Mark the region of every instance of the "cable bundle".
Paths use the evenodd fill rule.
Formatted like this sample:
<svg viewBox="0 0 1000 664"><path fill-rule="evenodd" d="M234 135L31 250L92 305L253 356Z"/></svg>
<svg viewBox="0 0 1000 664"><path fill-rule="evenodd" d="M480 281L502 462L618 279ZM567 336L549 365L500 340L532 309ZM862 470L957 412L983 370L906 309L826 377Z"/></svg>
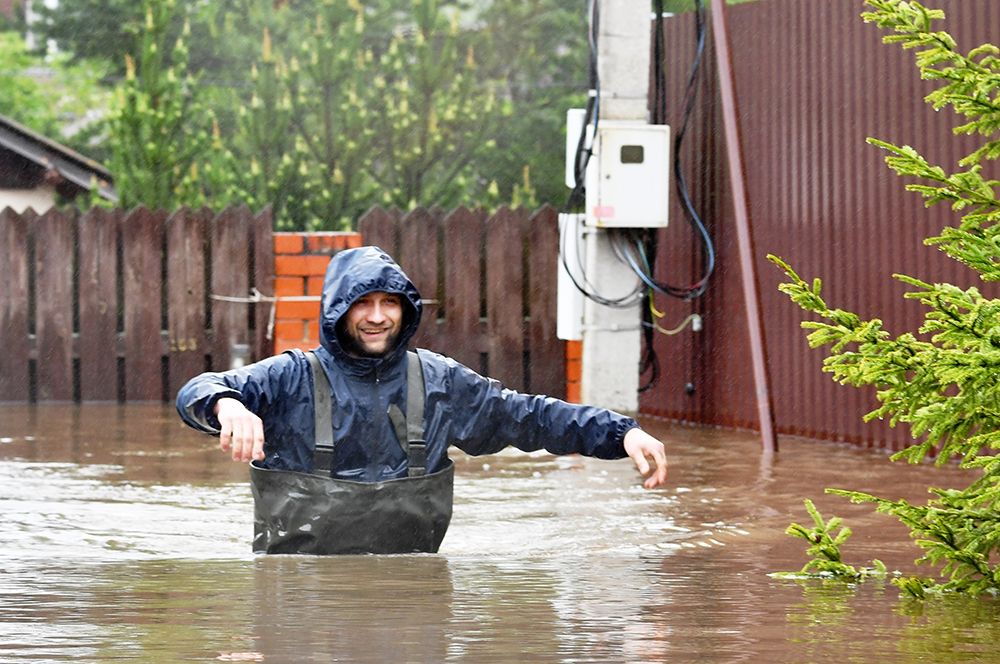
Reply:
<svg viewBox="0 0 1000 664"><path fill-rule="evenodd" d="M639 390L644 392L656 384L660 374L659 363L653 345L653 332L669 334L678 332L697 318L694 314L673 330L664 329L656 322L665 315L656 309L653 296L658 293L687 301L700 297L706 290L716 262L715 250L710 236L691 199L682 169L681 148L697 94L697 77L704 51L706 35L705 7L702 0L694 0L695 40L695 53L685 88L682 119L674 143L674 177L684 213L701 243L705 260L705 269L700 278L686 286L677 286L656 280L652 271L657 262L658 242L655 229L609 229L609 235L615 255L635 273L637 278L636 288L624 296L610 297L599 293L587 277L583 261L578 261L579 280L569 268L564 245L568 233L564 233L560 246L560 259L574 286L586 297L604 306L626 308L647 297L650 305L642 310L645 351L640 369L641 374L650 373L650 378ZM566 201L563 212L578 210L585 202L585 172L593 151L592 141L588 145L587 136L588 125L594 127L591 136L597 137L600 105L600 83L597 62L597 44L599 12L596 0L590 0L588 9L589 19L589 94L574 161L575 184ZM656 0L654 48L654 86L652 118L653 124L666 124L667 93L664 65L663 1ZM574 234L574 242L580 238Z"/></svg>

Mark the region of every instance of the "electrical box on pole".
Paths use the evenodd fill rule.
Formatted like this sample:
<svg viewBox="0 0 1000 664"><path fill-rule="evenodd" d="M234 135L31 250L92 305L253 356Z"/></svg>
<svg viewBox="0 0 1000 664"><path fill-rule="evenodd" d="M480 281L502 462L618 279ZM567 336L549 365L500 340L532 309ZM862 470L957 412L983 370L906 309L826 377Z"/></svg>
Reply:
<svg viewBox="0 0 1000 664"><path fill-rule="evenodd" d="M601 228L657 228L667 226L669 205L670 126L628 121L606 121L599 123L594 141L594 153L587 170L586 187L586 223Z"/></svg>
<svg viewBox="0 0 1000 664"><path fill-rule="evenodd" d="M596 0L591 4L592 86L586 111L571 110L567 117L566 182L576 197L583 188L585 209L583 215L562 215L559 292L560 338L582 340L581 401L627 413L638 412L641 316L639 307L644 295L642 282L622 257L617 243L619 229L661 227L667 224L669 168L669 127L648 125L648 94L650 51L649 5L631 0Z"/></svg>
<svg viewBox="0 0 1000 664"><path fill-rule="evenodd" d="M595 138L592 125L583 126L585 109L569 109L567 116L566 166L565 183L570 189L576 185L575 166L580 136L584 133L584 147L592 147L593 155L587 166L585 179L586 193L586 224L602 228L666 228L669 219L670 143L671 128L667 125L654 125L639 121L603 121L598 124Z"/></svg>

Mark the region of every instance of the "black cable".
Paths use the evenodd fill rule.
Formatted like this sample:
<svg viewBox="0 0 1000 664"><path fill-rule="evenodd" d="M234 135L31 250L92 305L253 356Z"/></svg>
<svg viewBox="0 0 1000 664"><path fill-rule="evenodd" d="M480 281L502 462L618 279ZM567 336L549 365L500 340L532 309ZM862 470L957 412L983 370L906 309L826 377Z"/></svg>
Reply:
<svg viewBox="0 0 1000 664"><path fill-rule="evenodd" d="M649 377L647 381L637 389L640 394L647 391L656 385L660 377L660 365L657 354L653 346L654 331L652 317L652 310L648 307L642 307L642 328L645 344L644 346L645 350L640 361L639 374L641 376L649 372Z"/></svg>
<svg viewBox="0 0 1000 664"><path fill-rule="evenodd" d="M666 78L663 68L663 61L665 57L663 26L664 11L663 0L656 0L654 4L655 15L654 28L654 51L653 55L654 61L654 87L653 104L651 114L652 123L660 125L667 124L667 111Z"/></svg>
<svg viewBox="0 0 1000 664"><path fill-rule="evenodd" d="M674 152L674 175L683 210L689 222L700 239L705 257L706 266L703 274L698 280L686 287L675 286L650 279L646 282L657 292L684 300L690 300L701 296L705 291L715 267L716 257L714 245L703 221L696 211L683 174L681 151L689 120L692 114L697 94L697 78L704 51L706 37L704 4L702 0L694 0L695 8L694 14L696 39L695 54L688 76L683 103L682 121L675 135ZM655 265L658 246L655 232L646 232L643 239L651 266ZM654 75L658 80L664 78L663 73L662 62L658 61L655 66ZM662 34L662 27L658 26L656 31L658 36ZM657 10L662 6L661 0L657 0ZM656 19L661 23L662 11Z"/></svg>
<svg viewBox="0 0 1000 664"><path fill-rule="evenodd" d="M588 298L604 306L615 308L629 308L642 298L643 289L640 284L628 294L615 298L609 298L601 295L595 291L593 286L586 278L582 265L578 265L585 284L581 284L570 269L567 262L565 246L567 230L563 229L560 240L559 252L561 262L566 273L574 287ZM577 249L577 257L581 254Z"/></svg>
<svg viewBox="0 0 1000 664"><path fill-rule="evenodd" d="M694 0L695 52L686 83L681 123L675 135L673 169L678 193L684 214L700 239L705 257L705 273L696 281L685 288L659 282L652 278L652 268L657 262L658 240L656 231L647 229L634 232L633 241L645 267L639 266L630 248L626 245L625 254L632 269L652 290L687 301L700 297L706 290L716 262L715 248L703 221L695 209L682 168L681 149L697 95L696 83L704 52L706 37L705 7L702 0ZM663 62L665 55L663 44L663 0L655 0L656 24L654 39L654 92L652 118L655 124L666 124L666 86ZM656 384L659 377L659 362L653 345L652 312L643 310L644 339L646 347L641 367L642 374L650 370L650 378L639 390L646 391Z"/></svg>
<svg viewBox="0 0 1000 664"><path fill-rule="evenodd" d="M576 209L583 201L586 168L593 153L593 139L590 146L586 146L587 126L593 121L592 136L596 137L600 110L600 83L597 56L597 37L599 26L599 11L597 0L590 0L588 42L588 97L583 121L574 156L574 185L563 207L566 212Z"/></svg>
<svg viewBox="0 0 1000 664"><path fill-rule="evenodd" d="M600 83L597 56L597 36L599 32L599 10L597 0L590 0L589 12L590 18L590 28L588 34L589 55L588 60L589 70L588 75L590 90L575 154L573 171L574 177L574 186L563 207L563 212L569 212L579 207L584 200L586 170L593 152L593 139L588 147L586 143L588 125L592 125L592 137L596 137L600 110ZM600 295L586 277L586 271L583 265L578 263L578 272L582 278L582 285L569 268L565 251L566 233L564 229L560 241L559 254L564 269L574 287L586 297L601 305L616 308L626 308L634 305L642 296L642 289L639 285L631 292L620 297L611 298ZM574 241L580 241L574 234ZM581 255L578 249L577 256Z"/></svg>
<svg viewBox="0 0 1000 664"><path fill-rule="evenodd" d="M705 253L706 266L703 276L690 287L691 294L686 299L697 297L704 293L715 267L716 256L714 246L703 221L698 214L691 199L683 172L681 158L681 148L697 95L697 77L704 52L706 37L705 8L702 0L694 0L695 8L695 22L696 42L695 55L690 71L685 92L684 107L682 123L675 137L674 156L674 172L678 191L683 203L683 208L688 217L689 221L701 237Z"/></svg>
<svg viewBox="0 0 1000 664"><path fill-rule="evenodd" d="M636 291L618 298L608 298L598 294L586 277L586 272L582 264L578 265L583 284L578 281L569 267L564 246L566 233L564 228L560 244L560 258L564 269L576 289L586 297L604 306L631 307L644 290L643 285L654 291L689 301L703 294L715 266L715 250L709 234L695 208L684 178L680 155L683 140L696 98L696 84L705 45L705 13L703 0L694 0L696 44L694 57L686 84L681 124L675 136L674 149L674 173L683 211L699 237L703 246L706 263L705 272L697 281L686 287L678 287L657 281L652 277L658 251L656 232L648 229L626 229L610 234L617 257L629 266L639 279ZM597 57L597 36L599 32L599 12L596 0L589 0L590 29L588 34L589 56L589 93L573 163L574 185L563 207L563 212L572 212L585 203L586 170L593 153L593 142L596 138L600 111L600 85ZM666 80L663 64L665 56L663 25L663 0L655 0L654 71L654 89L651 119L654 124L666 124L667 105ZM644 306L642 317L646 350L641 361L640 374L651 372L650 380L638 390L646 391L658 382L660 367L653 345L654 329L651 310ZM591 145L587 145L587 132L592 123ZM575 234L574 241L580 242Z"/></svg>
<svg viewBox="0 0 1000 664"><path fill-rule="evenodd" d="M654 91L651 118L653 124L667 124L667 110L666 79L663 63L665 56L663 26L664 11L663 0L656 0L654 4L655 15L654 26ZM660 364L654 345L654 331L651 307L641 307L643 350L639 368L639 375L642 376L649 372L649 379L637 389L640 394L649 390L657 384L660 376ZM651 234L651 242L656 243L656 232ZM636 271L637 276L642 271Z"/></svg>

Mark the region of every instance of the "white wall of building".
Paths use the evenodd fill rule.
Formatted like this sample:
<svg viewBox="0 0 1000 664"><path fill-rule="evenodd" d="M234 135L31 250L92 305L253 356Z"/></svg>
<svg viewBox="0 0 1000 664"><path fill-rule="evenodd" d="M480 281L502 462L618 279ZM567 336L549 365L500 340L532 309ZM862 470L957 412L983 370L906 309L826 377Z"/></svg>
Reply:
<svg viewBox="0 0 1000 664"><path fill-rule="evenodd" d="M16 212L21 213L30 207L36 212L41 213L53 207L56 201L56 189L50 185L43 185L33 189L0 189L0 210L10 207Z"/></svg>

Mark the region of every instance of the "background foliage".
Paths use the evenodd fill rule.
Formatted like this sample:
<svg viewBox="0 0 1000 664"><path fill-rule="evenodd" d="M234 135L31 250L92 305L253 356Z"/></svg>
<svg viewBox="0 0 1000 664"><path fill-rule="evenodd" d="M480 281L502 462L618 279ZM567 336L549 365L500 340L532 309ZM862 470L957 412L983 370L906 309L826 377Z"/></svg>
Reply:
<svg viewBox="0 0 1000 664"><path fill-rule="evenodd" d="M23 38L18 31L12 29L0 32L0 113L12 118L34 130L87 154L98 152L99 114L90 114L93 109L107 108L111 93L100 84L107 68L99 61L83 61L71 62L67 56L60 54L45 58L28 52Z"/></svg>
<svg viewBox="0 0 1000 664"><path fill-rule="evenodd" d="M586 92L586 1L543 0L471 2L459 0L378 0L220 0L210 3L193 0L62 0L34 29L41 41L55 40L68 62L106 62L108 81L120 90L108 125L108 149L96 158L116 154L112 169L170 163L168 193L137 190L123 199L159 205L242 202L273 205L279 228L345 228L371 205L473 205L562 203L565 109L583 103ZM148 137L185 134L174 154L137 142L138 125L149 119L162 123L145 131ZM183 122L171 130L155 110L143 117L136 93L141 89L159 110L177 109ZM123 148L128 145L160 150L126 166ZM151 39L147 11L155 11L161 23ZM130 77L125 55L131 56L136 77Z"/></svg>

